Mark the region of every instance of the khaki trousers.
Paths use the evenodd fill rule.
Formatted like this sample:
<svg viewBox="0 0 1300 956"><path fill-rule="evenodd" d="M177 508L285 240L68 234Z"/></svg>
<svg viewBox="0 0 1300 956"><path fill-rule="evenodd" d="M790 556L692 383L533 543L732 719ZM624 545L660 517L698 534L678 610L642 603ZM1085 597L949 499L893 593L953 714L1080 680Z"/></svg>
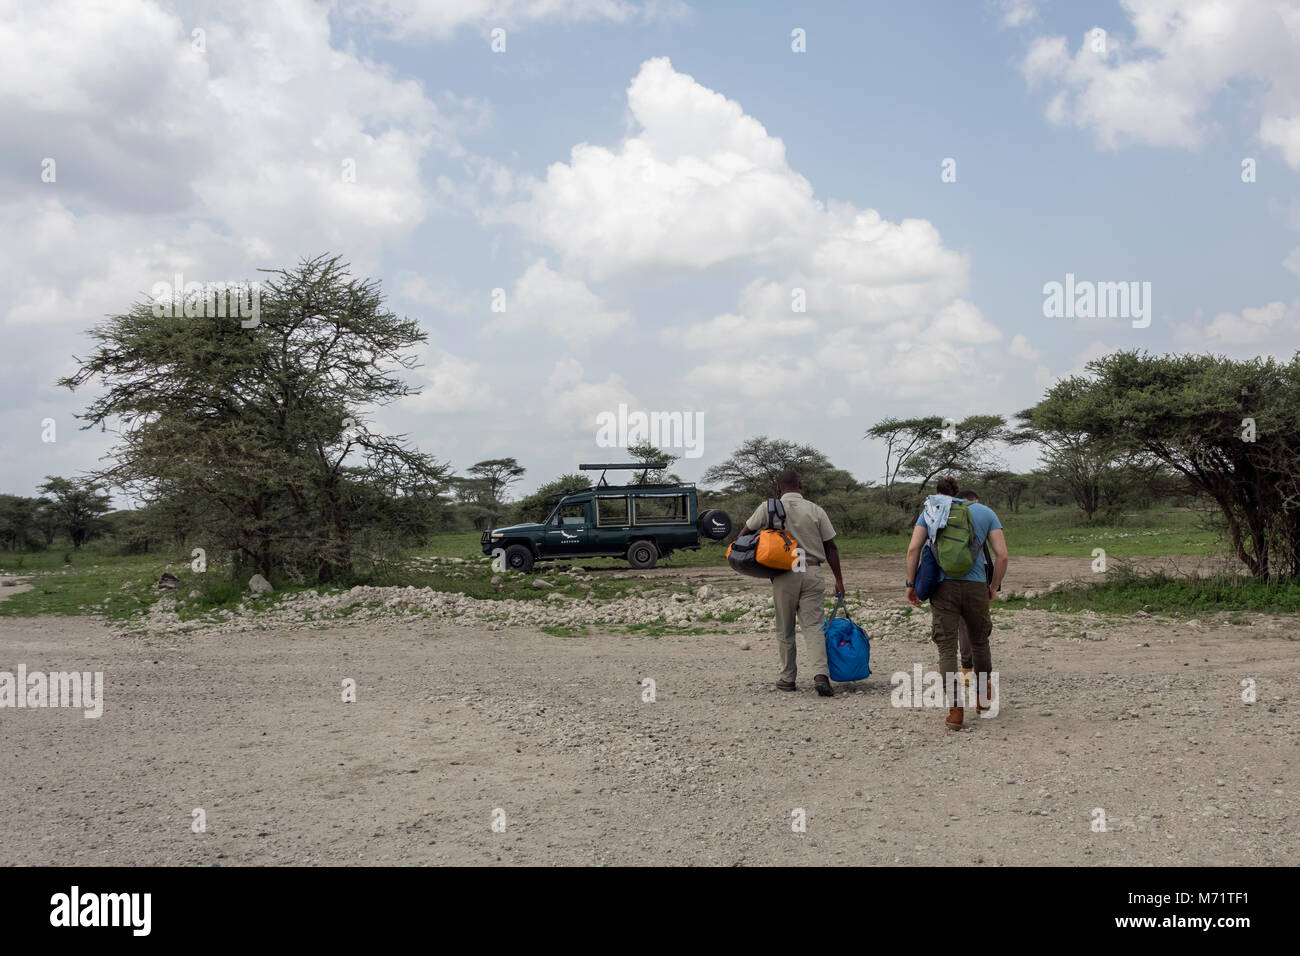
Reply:
<svg viewBox="0 0 1300 956"><path fill-rule="evenodd" d="M772 581L776 617L775 626L781 669L780 680L793 682L796 676L795 624L797 620L803 633L806 662L813 676L828 674L825 640L823 630L825 588L820 565L810 565L804 572L792 571L778 575Z"/></svg>
<svg viewBox="0 0 1300 956"><path fill-rule="evenodd" d="M936 588L930 599L932 618L932 640L937 646L939 654L939 666L946 689L956 674L960 639L959 628L964 623L976 675L991 671L991 649L989 639L992 628L988 587L985 583L951 579L945 579Z"/></svg>

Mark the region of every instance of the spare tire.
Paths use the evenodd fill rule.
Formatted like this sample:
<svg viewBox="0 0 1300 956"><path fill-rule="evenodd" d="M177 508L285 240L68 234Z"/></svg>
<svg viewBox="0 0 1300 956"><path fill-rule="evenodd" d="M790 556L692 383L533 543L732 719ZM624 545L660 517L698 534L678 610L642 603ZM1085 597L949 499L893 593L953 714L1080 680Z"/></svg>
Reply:
<svg viewBox="0 0 1300 956"><path fill-rule="evenodd" d="M696 524L697 529L702 536L714 540L724 540L730 536L732 529L732 523L728 514L721 510L708 510L699 515Z"/></svg>

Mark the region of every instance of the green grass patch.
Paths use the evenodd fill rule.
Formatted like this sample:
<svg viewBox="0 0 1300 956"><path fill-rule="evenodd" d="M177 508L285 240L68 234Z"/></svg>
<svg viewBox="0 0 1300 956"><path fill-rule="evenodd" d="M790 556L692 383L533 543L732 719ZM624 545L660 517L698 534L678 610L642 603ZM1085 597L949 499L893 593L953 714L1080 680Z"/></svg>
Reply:
<svg viewBox="0 0 1300 956"><path fill-rule="evenodd" d="M560 637L584 637L589 636L590 632L588 627L580 625L545 625L539 628L541 632L551 636Z"/></svg>
<svg viewBox="0 0 1300 956"><path fill-rule="evenodd" d="M1027 601L1019 597L1010 599L999 606L1012 610L1026 608L1071 611L1091 610L1099 613L1121 615L1141 611L1157 614L1188 616L1217 612L1263 611L1277 613L1300 613L1300 581L1264 581L1244 576L1182 577L1160 572L1141 574L1121 568L1111 570L1104 582L1065 588ZM1241 613L1235 613L1227 620L1231 623L1249 623Z"/></svg>

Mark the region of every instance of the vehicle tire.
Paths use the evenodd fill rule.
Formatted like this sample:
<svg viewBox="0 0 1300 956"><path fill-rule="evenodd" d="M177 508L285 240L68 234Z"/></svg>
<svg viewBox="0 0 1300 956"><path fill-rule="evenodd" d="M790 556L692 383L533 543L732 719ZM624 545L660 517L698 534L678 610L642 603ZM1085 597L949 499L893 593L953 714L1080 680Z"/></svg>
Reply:
<svg viewBox="0 0 1300 956"><path fill-rule="evenodd" d="M721 510L707 510L698 516L696 524L697 529L701 535L712 540L724 540L730 536L732 529L732 523L728 514Z"/></svg>
<svg viewBox="0 0 1300 956"><path fill-rule="evenodd" d="M530 572L534 565L534 556L530 548L524 545L515 544L508 547L505 552L505 565L507 569L524 573Z"/></svg>
<svg viewBox="0 0 1300 956"><path fill-rule="evenodd" d="M639 540L631 543L627 553L627 560L632 567L638 569L649 569L654 567L659 557L659 552L653 541L647 540Z"/></svg>

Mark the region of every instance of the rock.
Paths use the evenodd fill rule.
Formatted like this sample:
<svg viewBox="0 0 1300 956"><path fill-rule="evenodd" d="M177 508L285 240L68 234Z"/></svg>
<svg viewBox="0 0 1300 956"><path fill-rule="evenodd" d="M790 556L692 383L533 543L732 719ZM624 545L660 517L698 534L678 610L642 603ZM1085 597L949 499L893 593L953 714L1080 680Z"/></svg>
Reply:
<svg viewBox="0 0 1300 956"><path fill-rule="evenodd" d="M1026 600L1031 600L1039 596L1038 590L1030 588L1023 591L1021 596Z"/></svg>
<svg viewBox="0 0 1300 956"><path fill-rule="evenodd" d="M502 583L503 579L502 575L496 574L491 577L490 582L493 585L498 585Z"/></svg>
<svg viewBox="0 0 1300 956"><path fill-rule="evenodd" d="M249 581L248 586L250 590L257 594L269 593L275 590L268 580L259 573L252 576Z"/></svg>
<svg viewBox="0 0 1300 956"><path fill-rule="evenodd" d="M542 578L537 578L532 583L531 587L535 589L539 589L554 588L554 584Z"/></svg>
<svg viewBox="0 0 1300 956"><path fill-rule="evenodd" d="M120 590L129 590L132 586L132 582L128 581L121 584Z"/></svg>
<svg viewBox="0 0 1300 956"><path fill-rule="evenodd" d="M707 584L702 586L695 591L695 596L698 600L705 601L713 600L719 597L720 593L716 587Z"/></svg>
<svg viewBox="0 0 1300 956"><path fill-rule="evenodd" d="M1083 631L1082 636L1085 640L1098 641L1107 640L1105 635L1095 631Z"/></svg>
<svg viewBox="0 0 1300 956"><path fill-rule="evenodd" d="M164 573L160 578L157 587L160 589L176 589L180 583L177 577L169 573Z"/></svg>
<svg viewBox="0 0 1300 956"><path fill-rule="evenodd" d="M5 579L0 586L6 587L14 587L19 585L18 581L14 579Z"/></svg>
<svg viewBox="0 0 1300 956"><path fill-rule="evenodd" d="M546 600L549 601L561 601L566 599L566 595L559 593L554 593L547 595Z"/></svg>
<svg viewBox="0 0 1300 956"><path fill-rule="evenodd" d="M199 590L195 589L196 590L191 590L187 596L187 599L191 599L199 597L201 593Z"/></svg>

